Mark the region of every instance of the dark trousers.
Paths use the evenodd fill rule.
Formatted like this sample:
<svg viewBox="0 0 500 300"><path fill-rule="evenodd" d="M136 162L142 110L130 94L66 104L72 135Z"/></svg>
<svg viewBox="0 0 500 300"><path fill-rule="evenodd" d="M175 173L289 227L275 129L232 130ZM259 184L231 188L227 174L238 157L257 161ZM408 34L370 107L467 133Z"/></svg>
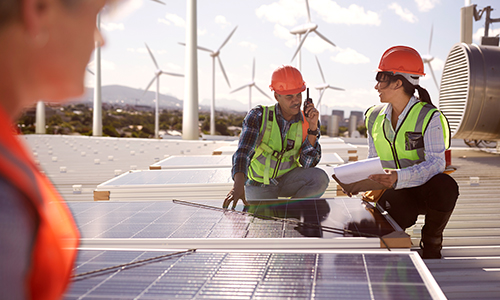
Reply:
<svg viewBox="0 0 500 300"><path fill-rule="evenodd" d="M444 173L440 173L431 178L428 182L418 187L406 188L397 190L391 189L386 190L377 204L382 206L399 225L404 229L413 225L417 220L418 215L422 214L426 214L428 210L432 210L442 212L452 212L455 206L459 193L459 189L455 180L450 176Z"/></svg>

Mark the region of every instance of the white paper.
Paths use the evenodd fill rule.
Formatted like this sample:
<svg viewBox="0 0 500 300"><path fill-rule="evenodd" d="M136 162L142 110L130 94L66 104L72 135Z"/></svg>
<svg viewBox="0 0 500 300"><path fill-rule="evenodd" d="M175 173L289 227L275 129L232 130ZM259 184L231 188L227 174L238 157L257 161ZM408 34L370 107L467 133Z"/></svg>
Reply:
<svg viewBox="0 0 500 300"><path fill-rule="evenodd" d="M344 184L348 184L366 179L373 174L386 174L381 164L379 156L375 158L372 158L350 163L336 167L334 169L335 176Z"/></svg>

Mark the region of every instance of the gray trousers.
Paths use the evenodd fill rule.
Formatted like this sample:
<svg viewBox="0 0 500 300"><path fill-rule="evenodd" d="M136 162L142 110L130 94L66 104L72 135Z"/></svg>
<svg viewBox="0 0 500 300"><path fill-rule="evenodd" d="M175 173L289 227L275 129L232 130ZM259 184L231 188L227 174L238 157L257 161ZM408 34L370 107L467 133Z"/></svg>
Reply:
<svg viewBox="0 0 500 300"><path fill-rule="evenodd" d="M322 196L328 186L330 180L327 174L321 169L315 167L313 168L307 168L297 167L279 178L279 185L273 185L258 186L248 185L245 186L245 195L247 200L270 199L276 199L279 197L306 198L318 198Z"/></svg>

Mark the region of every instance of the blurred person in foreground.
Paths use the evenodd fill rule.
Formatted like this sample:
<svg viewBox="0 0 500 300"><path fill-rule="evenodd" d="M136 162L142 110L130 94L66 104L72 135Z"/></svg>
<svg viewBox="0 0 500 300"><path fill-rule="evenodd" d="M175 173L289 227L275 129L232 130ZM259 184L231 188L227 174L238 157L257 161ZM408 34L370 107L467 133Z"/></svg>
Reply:
<svg viewBox="0 0 500 300"><path fill-rule="evenodd" d="M419 78L425 75L422 59L418 52L412 48L404 46L396 46L390 48L383 54L377 71L375 88L378 92L381 104L370 108L364 113L368 136L368 158L379 157L387 174L371 175L369 178L387 187L377 204L382 206L404 230L416 223L419 214L425 214L425 223L422 229L421 238L422 258L427 259L441 258L443 232L453 211L459 194L458 185L452 177L445 173L445 151L450 145L449 125L445 117L432 103L428 92L419 85ZM419 97L413 95L417 89Z"/></svg>
<svg viewBox="0 0 500 300"><path fill-rule="evenodd" d="M228 208L232 202L233 210L240 199L248 206L247 200L276 199L280 197L305 198L321 197L327 188L329 181L328 175L321 169L315 167L321 159L321 147L319 143L320 132L319 113L312 102L305 105L302 112L302 92L307 88L299 70L291 66L282 66L273 71L270 88L274 93L277 104L270 106L257 106L248 113L244 120L237 150L233 156L232 176L234 181L233 187L224 200L223 207Z"/></svg>
<svg viewBox="0 0 500 300"><path fill-rule="evenodd" d="M108 1L104 0L0 0L0 231L0 299L61 299L69 283L77 253L79 233L69 210L51 182L38 169L29 151L21 142L15 131L16 120L25 108L33 105L40 100L59 103L68 98L80 96L84 93L84 74L96 41L103 45L102 38L96 27L96 16Z"/></svg>

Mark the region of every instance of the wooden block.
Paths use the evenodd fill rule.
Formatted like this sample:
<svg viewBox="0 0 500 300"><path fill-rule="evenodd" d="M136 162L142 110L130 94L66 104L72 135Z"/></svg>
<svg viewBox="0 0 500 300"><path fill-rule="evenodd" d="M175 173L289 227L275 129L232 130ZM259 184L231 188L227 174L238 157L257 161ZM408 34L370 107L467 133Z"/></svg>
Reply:
<svg viewBox="0 0 500 300"><path fill-rule="evenodd" d="M222 151L213 151L213 154L211 155L222 155Z"/></svg>
<svg viewBox="0 0 500 300"><path fill-rule="evenodd" d="M151 170L161 170L161 166L157 165L150 165L149 168Z"/></svg>
<svg viewBox="0 0 500 300"><path fill-rule="evenodd" d="M99 201L110 200L110 191L94 191L94 201Z"/></svg>
<svg viewBox="0 0 500 300"><path fill-rule="evenodd" d="M358 156L349 156L348 161L358 161Z"/></svg>
<svg viewBox="0 0 500 300"><path fill-rule="evenodd" d="M336 192L337 196L346 196L346 195L343 191L343 190L341 186L337 184L337 190Z"/></svg>
<svg viewBox="0 0 500 300"><path fill-rule="evenodd" d="M352 154L357 153L357 150L348 150L348 154Z"/></svg>
<svg viewBox="0 0 500 300"><path fill-rule="evenodd" d="M390 248L411 248L412 244L411 242L411 238L406 232L402 231L395 231L383 236L382 237L382 238L388 246ZM380 247L383 248L387 248L385 244L380 239Z"/></svg>

